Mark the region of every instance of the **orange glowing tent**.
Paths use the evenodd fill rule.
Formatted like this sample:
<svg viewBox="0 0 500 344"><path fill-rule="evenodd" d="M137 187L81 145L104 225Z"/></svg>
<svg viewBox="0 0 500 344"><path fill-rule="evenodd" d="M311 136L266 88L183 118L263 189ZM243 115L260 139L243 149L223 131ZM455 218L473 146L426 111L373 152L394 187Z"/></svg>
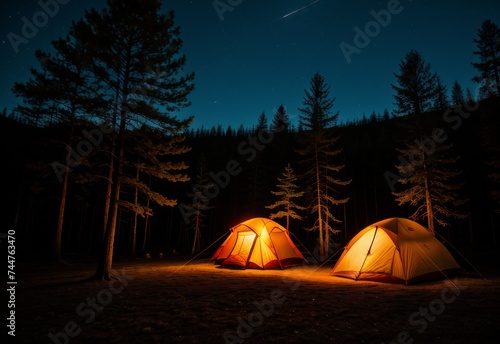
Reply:
<svg viewBox="0 0 500 344"><path fill-rule="evenodd" d="M301 264L306 261L301 253L292 241L285 228L277 223L269 219L260 217L248 220L230 228L230 235L212 256L211 261L215 261L215 264L224 267L264 269L282 269L292 266Z"/></svg>
<svg viewBox="0 0 500 344"><path fill-rule="evenodd" d="M457 274L461 269L446 247L423 226L413 221L403 218L390 218L375 223L363 229L349 242L330 274L336 276L350 278L356 280L367 280L396 283L410 284L419 281L442 278Z"/></svg>

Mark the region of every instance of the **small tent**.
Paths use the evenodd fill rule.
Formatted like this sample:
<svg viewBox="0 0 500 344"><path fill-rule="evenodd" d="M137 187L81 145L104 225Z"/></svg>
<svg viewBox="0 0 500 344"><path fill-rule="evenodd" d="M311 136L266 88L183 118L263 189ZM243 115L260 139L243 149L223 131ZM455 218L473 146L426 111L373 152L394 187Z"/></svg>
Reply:
<svg viewBox="0 0 500 344"><path fill-rule="evenodd" d="M419 281L434 279L454 275L460 271L460 267L445 246L424 227L413 221L403 218L389 218L370 225L359 232L348 244L332 270L331 275L349 278L356 280L368 280L385 282L409 284Z"/></svg>
<svg viewBox="0 0 500 344"><path fill-rule="evenodd" d="M296 246L295 246L285 228L270 219L262 218L254 218L236 225L230 229L230 235L218 249L212 257L210 261L215 261L215 264L225 267L265 269L282 269L292 266L302 264L305 260L303 256Z"/></svg>

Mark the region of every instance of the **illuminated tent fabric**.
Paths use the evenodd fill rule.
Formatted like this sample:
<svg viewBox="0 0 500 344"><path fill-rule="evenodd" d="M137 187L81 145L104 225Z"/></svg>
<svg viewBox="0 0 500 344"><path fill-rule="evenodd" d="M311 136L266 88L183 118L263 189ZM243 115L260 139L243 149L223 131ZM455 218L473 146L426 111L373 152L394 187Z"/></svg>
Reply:
<svg viewBox="0 0 500 344"><path fill-rule="evenodd" d="M215 264L227 267L266 269L283 269L290 266L302 264L305 260L302 254L294 244L288 234L285 228L270 219L262 218L254 218L236 225L230 229L230 235L218 249L212 257L210 261L215 261Z"/></svg>
<svg viewBox="0 0 500 344"><path fill-rule="evenodd" d="M445 246L424 227L417 223L408 219L400 218L390 218L370 225L358 233L348 244L331 272L331 275L350 278L356 280L367 280L396 283L410 284L414 282L440 278L453 275L460 271L460 267Z"/></svg>

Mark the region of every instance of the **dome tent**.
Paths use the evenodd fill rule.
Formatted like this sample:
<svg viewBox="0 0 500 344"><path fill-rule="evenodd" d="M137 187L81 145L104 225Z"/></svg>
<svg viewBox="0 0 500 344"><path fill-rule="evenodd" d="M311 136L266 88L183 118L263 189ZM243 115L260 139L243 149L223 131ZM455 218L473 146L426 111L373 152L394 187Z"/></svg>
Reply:
<svg viewBox="0 0 500 344"><path fill-rule="evenodd" d="M212 256L211 261L215 261L215 264L225 267L264 269L283 269L290 266L301 265L305 260L301 253L292 241L285 228L270 219L257 217L243 222L231 228L229 236Z"/></svg>
<svg viewBox="0 0 500 344"><path fill-rule="evenodd" d="M336 276L350 278L356 280L367 280L396 283L411 284L415 282L440 278L453 275L459 272L461 268L444 245L429 232L426 228L411 220L403 218L390 218L375 223L366 227L350 240L330 274Z"/></svg>

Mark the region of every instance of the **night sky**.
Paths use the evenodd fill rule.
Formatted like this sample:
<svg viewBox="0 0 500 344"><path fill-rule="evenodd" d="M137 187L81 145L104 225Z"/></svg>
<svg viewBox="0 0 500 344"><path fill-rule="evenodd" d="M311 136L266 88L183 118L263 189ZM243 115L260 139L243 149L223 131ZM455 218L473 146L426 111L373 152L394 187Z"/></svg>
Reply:
<svg viewBox="0 0 500 344"><path fill-rule="evenodd" d="M193 127L210 127L220 124L225 128L230 125L236 130L242 123L246 128L255 125L260 114L264 112L270 120L281 103L285 106L293 124L297 125L298 109L314 72L321 72L331 87L331 95L336 98L334 109L340 113L339 121L344 122L361 118L363 114L393 109L393 93L390 84L396 82L393 73L399 72L399 64L408 50L416 49L439 75L450 92L454 79L474 94L478 86L470 81L476 73L470 63L475 61L473 40L483 20L489 19L500 25L500 0L457 1L417 0L386 1L310 0L219 0L218 4L226 4L228 11L214 9L214 0L163 0L163 10L174 9L184 44L182 51L187 57L186 71L196 72L195 85L196 89L191 95L192 106L177 115L182 118L191 114L196 118ZM31 21L41 8L38 1L11 0L0 3L1 65L0 109L12 109L17 102L10 90L14 82L27 80L29 68L37 65L32 53L39 48L48 49L50 41L67 34L71 21L80 18L86 9L93 7L100 8L106 4L104 0L76 1L58 0L63 3L32 38L19 45L17 54L9 39L10 32L22 36L23 16ZM356 47L354 40L357 26L364 33L367 23L376 20L371 11L378 12L392 10L391 18L381 25L374 23L368 24L372 37ZM346 58L340 47L343 42L359 50ZM39 23L45 18L38 16Z"/></svg>

